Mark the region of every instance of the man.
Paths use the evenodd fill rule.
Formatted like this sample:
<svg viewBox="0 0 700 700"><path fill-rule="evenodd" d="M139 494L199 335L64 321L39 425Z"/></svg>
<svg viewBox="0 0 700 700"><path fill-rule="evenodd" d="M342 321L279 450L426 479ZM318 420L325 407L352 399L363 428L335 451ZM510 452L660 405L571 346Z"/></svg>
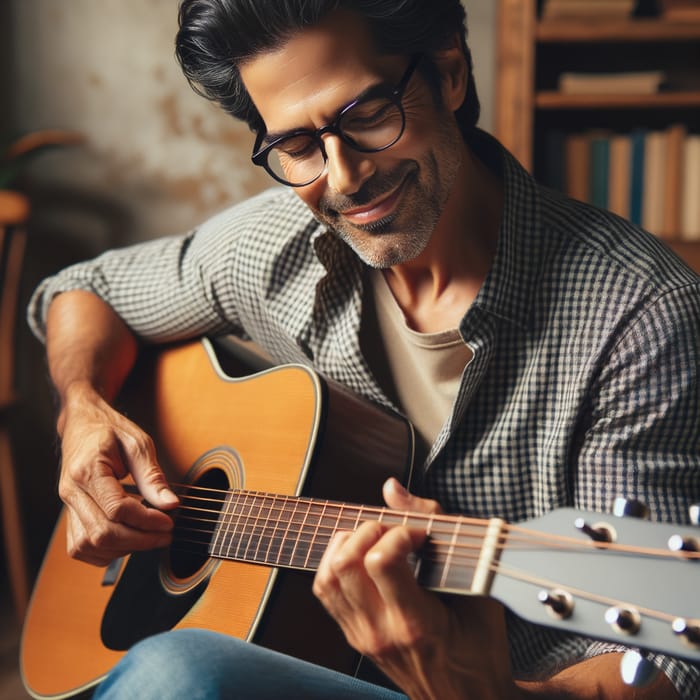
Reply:
<svg viewBox="0 0 700 700"><path fill-rule="evenodd" d="M79 559L102 565L126 552L168 545L176 497L169 489L147 435L108 405L134 362L139 341L160 342L207 334L232 333L254 339L278 362L306 362L370 399L397 408L413 420L429 454L411 493L389 480L383 494L391 508L522 520L563 505L605 511L617 494L645 500L655 518L682 521L700 496L700 417L697 412L700 305L700 280L651 237L615 217L539 188L497 143L476 129L478 107L459 0L279 0L183 0L177 46L184 72L198 89L250 124L256 135L253 160L290 189L270 191L207 222L194 233L106 254L41 284L29 313L38 336L46 336L49 366L62 403L57 428L62 441L61 495L70 515L68 550ZM204 631L168 632L137 645L98 690L98 697L157 697L452 698L698 698L699 669L673 659L652 657L663 672L643 690L626 687L619 676L620 647L558 634L526 624L484 598L447 602L417 587L405 559L424 542L425 533L367 523L333 539L319 567L313 590L357 650L369 656L402 692L390 691ZM127 497L117 480L130 472L151 509Z"/></svg>

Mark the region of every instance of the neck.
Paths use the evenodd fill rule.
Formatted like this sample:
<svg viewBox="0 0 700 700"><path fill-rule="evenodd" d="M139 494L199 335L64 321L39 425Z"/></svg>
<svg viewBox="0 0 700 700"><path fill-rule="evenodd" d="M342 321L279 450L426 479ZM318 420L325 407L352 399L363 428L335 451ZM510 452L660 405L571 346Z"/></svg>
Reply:
<svg viewBox="0 0 700 700"><path fill-rule="evenodd" d="M503 203L502 183L466 146L463 161L443 212L427 247L418 257L408 262L385 270L386 279L409 324L416 330L423 332L434 332L456 327L476 296L483 283L495 256Z"/></svg>

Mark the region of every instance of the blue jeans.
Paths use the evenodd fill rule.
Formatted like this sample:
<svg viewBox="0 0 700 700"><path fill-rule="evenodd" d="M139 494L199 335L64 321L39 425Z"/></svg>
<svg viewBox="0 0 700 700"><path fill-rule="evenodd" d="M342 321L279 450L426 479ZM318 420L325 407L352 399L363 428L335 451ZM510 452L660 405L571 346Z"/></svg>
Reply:
<svg viewBox="0 0 700 700"><path fill-rule="evenodd" d="M183 629L163 633L146 639L133 647L96 690L93 700L219 700L224 699L247 700L407 700L405 695L224 635L200 629Z"/></svg>

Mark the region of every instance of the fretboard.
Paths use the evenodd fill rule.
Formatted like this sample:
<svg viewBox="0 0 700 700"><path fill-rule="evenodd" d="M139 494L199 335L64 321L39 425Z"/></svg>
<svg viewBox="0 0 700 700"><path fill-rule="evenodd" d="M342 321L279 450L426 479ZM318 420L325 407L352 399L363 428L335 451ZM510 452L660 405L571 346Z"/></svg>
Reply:
<svg viewBox="0 0 700 700"><path fill-rule="evenodd" d="M461 593L487 592L489 575L499 547L501 520L478 520L448 516L432 516L395 511L383 508L235 490L227 494L209 545L209 554L214 557L278 567L315 571L333 535L339 531L355 531L364 521L377 521L389 526L404 525L427 533L426 544L411 563L417 580L427 588Z"/></svg>

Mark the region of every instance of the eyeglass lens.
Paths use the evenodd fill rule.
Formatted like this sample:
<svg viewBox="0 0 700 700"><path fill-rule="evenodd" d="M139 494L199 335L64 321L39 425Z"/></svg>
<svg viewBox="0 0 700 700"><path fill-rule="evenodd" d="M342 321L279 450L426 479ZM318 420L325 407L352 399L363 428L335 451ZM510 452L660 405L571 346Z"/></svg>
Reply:
<svg viewBox="0 0 700 700"><path fill-rule="evenodd" d="M387 97L382 96L359 102L348 109L339 118L337 132L342 140L356 150L367 152L374 152L382 150L394 144L401 136L404 126L404 115L399 105ZM314 180L321 175L325 167L325 162L320 138L309 134L292 135L278 143L268 152L268 166L274 173L277 178L292 185L302 185Z"/></svg>

